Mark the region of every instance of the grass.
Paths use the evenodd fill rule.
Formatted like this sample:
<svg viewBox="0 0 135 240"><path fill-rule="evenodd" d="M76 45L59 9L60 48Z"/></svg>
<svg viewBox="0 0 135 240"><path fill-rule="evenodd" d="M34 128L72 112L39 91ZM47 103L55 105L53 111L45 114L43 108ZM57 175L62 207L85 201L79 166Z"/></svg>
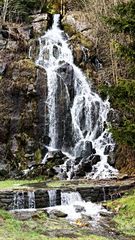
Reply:
<svg viewBox="0 0 135 240"><path fill-rule="evenodd" d="M125 196L119 199L112 201L107 204L116 214L114 218L114 220L116 224L116 226L120 232L124 233L126 235L131 236L135 236L135 190L133 191L128 192L130 193L125 194Z"/></svg>
<svg viewBox="0 0 135 240"><path fill-rule="evenodd" d="M35 240L39 239L42 240L72 240L70 239L77 240L110 240L108 239L100 236L90 235L86 232L83 230L71 225L65 220L56 219L52 219L48 218L46 214L42 212L37 213L35 217L25 221L18 220L13 217L12 214L3 210L0 210L0 240L30 240L28 239ZM57 237L58 233L64 229L69 230L71 236L72 233L74 237L65 237L63 236Z"/></svg>
<svg viewBox="0 0 135 240"><path fill-rule="evenodd" d="M11 179L3 181L0 181L0 190L4 190L16 188L25 187L22 185L26 184L25 185L27 184L34 183L42 182L44 180L40 177L38 178L37 178L33 180L17 180Z"/></svg>

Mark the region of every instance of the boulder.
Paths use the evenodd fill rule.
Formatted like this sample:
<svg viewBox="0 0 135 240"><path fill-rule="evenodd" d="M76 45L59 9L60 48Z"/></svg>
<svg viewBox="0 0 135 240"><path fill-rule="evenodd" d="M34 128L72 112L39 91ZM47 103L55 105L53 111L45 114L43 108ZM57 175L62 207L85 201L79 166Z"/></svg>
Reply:
<svg viewBox="0 0 135 240"><path fill-rule="evenodd" d="M7 168L9 168L7 164L0 164L0 178L3 177L7 177L9 174L9 169Z"/></svg>
<svg viewBox="0 0 135 240"><path fill-rule="evenodd" d="M74 205L75 210L77 213L81 212L85 212L86 211L84 207L79 205Z"/></svg>
<svg viewBox="0 0 135 240"><path fill-rule="evenodd" d="M52 210L48 212L50 218L65 218L69 215L61 211L57 210Z"/></svg>

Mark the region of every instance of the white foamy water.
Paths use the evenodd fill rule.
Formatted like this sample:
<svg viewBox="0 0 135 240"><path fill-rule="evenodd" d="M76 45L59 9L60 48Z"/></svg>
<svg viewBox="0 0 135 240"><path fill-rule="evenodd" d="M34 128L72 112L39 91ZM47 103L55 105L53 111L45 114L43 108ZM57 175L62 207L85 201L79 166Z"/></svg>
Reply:
<svg viewBox="0 0 135 240"><path fill-rule="evenodd" d="M91 202L84 202L86 201L82 200L81 195L77 192L61 192L61 204L62 205L49 208L46 210L49 212L53 210L59 210L67 214L68 215L67 218L69 221L74 222L78 219L82 218L83 215L89 217L90 217L91 220L90 220L93 225L100 219L100 212L107 212L107 210L103 208L100 204L96 204Z"/></svg>
<svg viewBox="0 0 135 240"><path fill-rule="evenodd" d="M49 148L55 149L59 149L66 153L66 155L71 157L73 163L71 168L68 171L68 178L72 177L70 173L78 167L74 165L74 159L81 156L82 152L87 150L87 146L91 141L93 149L95 149L96 155L100 155L101 161L92 167L92 171L86 175L89 178L110 178L117 174L117 170L110 166L107 161L109 153L105 153L106 148L110 148L109 152L113 152L115 145L110 132L108 130L107 116L110 109L110 104L108 100L104 101L92 90L90 80L87 79L79 68L74 64L72 52L69 47L66 39L65 39L63 31L59 27L59 15L54 15L54 18L52 28L45 33L39 40L40 46L40 52L36 64L45 69L47 73L47 80L48 94L46 102L48 109L49 132L49 136L51 140ZM47 159L46 155L42 162L42 163L46 163ZM61 109L59 105L62 102L64 105ZM64 171L65 165L61 167ZM70 130L66 128L69 125ZM62 114L63 108L65 112ZM68 70L65 70L66 65ZM62 70L63 66L64 70ZM59 100L58 98L59 93Z"/></svg>

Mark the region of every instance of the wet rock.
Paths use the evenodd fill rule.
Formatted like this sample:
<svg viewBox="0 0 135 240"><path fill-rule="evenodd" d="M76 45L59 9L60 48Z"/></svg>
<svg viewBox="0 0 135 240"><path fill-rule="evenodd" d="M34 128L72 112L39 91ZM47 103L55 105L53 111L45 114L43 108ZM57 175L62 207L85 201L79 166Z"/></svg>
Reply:
<svg viewBox="0 0 135 240"><path fill-rule="evenodd" d="M88 222L92 220L92 217L83 213L81 215L83 220L84 220Z"/></svg>
<svg viewBox="0 0 135 240"><path fill-rule="evenodd" d="M100 214L102 217L112 217L114 214L111 212L105 211L101 211Z"/></svg>
<svg viewBox="0 0 135 240"><path fill-rule="evenodd" d="M92 142L88 141L86 141L85 146L85 151L84 149L81 153L81 157L80 155L81 158L86 158L92 154Z"/></svg>
<svg viewBox="0 0 135 240"><path fill-rule="evenodd" d="M73 54L75 62L75 64L79 65L83 60L83 53L82 46L80 46L79 44L75 46L73 50Z"/></svg>
<svg viewBox="0 0 135 240"><path fill-rule="evenodd" d="M107 145L105 148L104 153L106 155L108 155L111 149L111 145Z"/></svg>
<svg viewBox="0 0 135 240"><path fill-rule="evenodd" d="M59 56L59 51L57 46L54 46L53 49L53 55L57 60Z"/></svg>
<svg viewBox="0 0 135 240"><path fill-rule="evenodd" d="M4 75L6 71L7 65L6 63L0 62L0 75Z"/></svg>
<svg viewBox="0 0 135 240"><path fill-rule="evenodd" d="M49 211L49 213L48 213L50 218L65 218L69 215L61 211L57 210L51 210L53 211Z"/></svg>
<svg viewBox="0 0 135 240"><path fill-rule="evenodd" d="M77 171L75 172L75 176L86 176L84 175L88 172L91 172L92 168L92 166L99 162L100 160L100 156L98 155L91 155L91 156L87 158L83 158L79 164L77 168Z"/></svg>
<svg viewBox="0 0 135 240"><path fill-rule="evenodd" d="M107 119L107 121L112 123L116 125L117 126L119 126L120 123L122 118L121 119L121 114L119 110L117 110L111 109L108 114Z"/></svg>
<svg viewBox="0 0 135 240"><path fill-rule="evenodd" d="M47 191L46 190L38 189L40 190L36 190L35 193L35 200L36 206L34 207L38 208L42 208L49 207L49 196Z"/></svg>
<svg viewBox="0 0 135 240"><path fill-rule="evenodd" d="M91 155L89 159L91 162L92 166L98 163L99 161L100 163L100 159L101 160L99 155Z"/></svg>
<svg viewBox="0 0 135 240"><path fill-rule="evenodd" d="M94 55L94 56L91 57L91 62L93 65L96 71L97 71L103 68L102 62L100 61L98 57Z"/></svg>
<svg viewBox="0 0 135 240"><path fill-rule="evenodd" d="M34 218L38 215L37 214L35 210L32 211L23 210L19 211L11 211L11 213L14 217L14 218L19 220L24 221L28 220L32 218Z"/></svg>
<svg viewBox="0 0 135 240"><path fill-rule="evenodd" d="M108 164L114 167L115 165L115 157L110 155L110 156L107 157L107 160Z"/></svg>
<svg viewBox="0 0 135 240"><path fill-rule="evenodd" d="M9 174L8 165L6 164L1 164L0 167L0 178L3 177L7 177Z"/></svg>
<svg viewBox="0 0 135 240"><path fill-rule="evenodd" d="M75 210L77 213L81 212L85 212L86 211L84 207L83 206L75 205L74 204Z"/></svg>

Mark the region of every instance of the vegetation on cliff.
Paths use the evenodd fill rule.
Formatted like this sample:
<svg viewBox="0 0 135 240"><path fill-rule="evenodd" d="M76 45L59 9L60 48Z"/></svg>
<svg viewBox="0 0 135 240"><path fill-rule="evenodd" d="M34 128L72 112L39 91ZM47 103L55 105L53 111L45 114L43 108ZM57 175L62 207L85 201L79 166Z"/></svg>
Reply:
<svg viewBox="0 0 135 240"><path fill-rule="evenodd" d="M130 155L130 158L134 159L135 140L134 135L135 137L135 2L131 0L126 3L121 3L113 7L113 14L111 17L105 16L104 20L108 26L110 31L115 35L116 41L113 42L113 46L115 51L115 55L118 57L121 62L125 63L125 66L127 78L122 79L119 75L117 78L117 81L110 86L106 85L100 85L102 95L107 94L110 96L110 100L113 108L119 110L120 120L119 124L114 123L111 130L115 139L121 145L126 147L122 147L126 153L128 145L129 152L131 152L132 158ZM122 151L119 151L119 154L122 154ZM124 156L127 158L129 156Z"/></svg>

